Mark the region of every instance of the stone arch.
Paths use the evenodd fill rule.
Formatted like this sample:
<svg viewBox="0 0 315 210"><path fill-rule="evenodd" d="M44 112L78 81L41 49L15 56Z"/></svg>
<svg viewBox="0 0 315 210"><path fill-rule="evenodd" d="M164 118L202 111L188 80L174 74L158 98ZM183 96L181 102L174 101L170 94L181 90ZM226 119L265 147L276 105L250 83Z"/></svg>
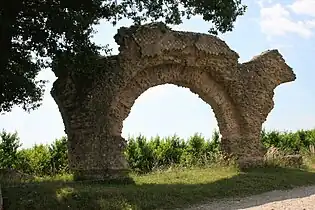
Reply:
<svg viewBox="0 0 315 210"><path fill-rule="evenodd" d="M235 157L241 167L249 167L258 165L263 162L265 151L260 140L261 127L267 116L273 107L273 91L278 85L295 80L295 75L277 50L267 51L247 62L242 64L238 63L238 54L229 48L225 42L214 36L196 33L174 31L159 22L142 26L133 26L119 29L115 39L119 46L119 54L115 56L100 58L91 67L91 71L78 71L72 69L66 73L59 75L53 86L51 93L60 110L68 137L69 166L78 179L97 179L125 177L128 169L123 153L126 143L121 134L123 120L127 117L136 98L149 88L158 85L169 83L188 88L211 106L216 116L222 137L222 147L225 152Z"/></svg>
<svg viewBox="0 0 315 210"><path fill-rule="evenodd" d="M214 112L223 139L233 139L233 137L240 136L240 126L241 117L229 95L227 95L223 87L212 79L208 73L199 68L187 67L180 65L161 65L152 67L149 69L145 69L137 73L134 78L130 80L126 87L122 88L116 95L115 99L111 103L109 114L110 123L109 130L114 136L119 136L121 133L123 125L123 121L127 118L135 101L143 92L152 87L164 84L172 84L183 87L189 88L191 92L195 93L205 102L210 105Z"/></svg>

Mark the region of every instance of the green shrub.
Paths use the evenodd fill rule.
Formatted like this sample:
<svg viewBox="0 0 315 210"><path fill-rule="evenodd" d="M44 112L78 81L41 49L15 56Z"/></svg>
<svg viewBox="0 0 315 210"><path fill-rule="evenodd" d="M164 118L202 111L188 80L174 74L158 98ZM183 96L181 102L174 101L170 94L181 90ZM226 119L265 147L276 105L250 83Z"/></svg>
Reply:
<svg viewBox="0 0 315 210"><path fill-rule="evenodd" d="M63 138L57 139L51 144L49 148L50 156L50 162L52 169L52 173L54 174L65 173L69 172L68 163L68 155L67 142L67 138L65 137L61 137Z"/></svg>
<svg viewBox="0 0 315 210"><path fill-rule="evenodd" d="M50 162L51 158L51 155L49 151L49 147L46 145L40 144L38 145L34 145L34 147L33 148L25 149L21 150L21 154L24 160L27 164L28 166L28 170L27 168L28 173L39 176L51 175L51 166Z"/></svg>
<svg viewBox="0 0 315 210"><path fill-rule="evenodd" d="M285 132L273 131L267 132L263 129L261 137L263 143L267 148L274 147L278 148L289 153L295 154L300 153L306 149L307 151L310 146L315 146L315 129L304 131L306 130L299 130L295 132Z"/></svg>
<svg viewBox="0 0 315 210"><path fill-rule="evenodd" d="M44 144L35 145L31 148L21 149L22 144L20 144L20 140L18 136L17 132L11 134L3 130L0 134L0 169L15 169L24 173L40 176L43 176L68 172L67 140L66 136L60 139L56 139L51 145L42 145Z"/></svg>
<svg viewBox="0 0 315 210"><path fill-rule="evenodd" d="M21 145L20 142L17 132L16 132L12 134L7 132L3 130L0 134L0 169L7 168L11 168L9 169L15 168L18 163L19 160L18 155L18 150Z"/></svg>
<svg viewBox="0 0 315 210"><path fill-rule="evenodd" d="M130 167L133 171L143 173L151 172L156 169L168 167L173 165L186 166L205 166L219 163L222 159L222 154L220 148L220 136L218 131L214 131L213 135L211 139L206 139L200 134L196 133L185 141L176 135L162 138L158 136L148 139L141 135L135 137L129 137L127 141L127 146L125 152L125 156ZM35 145L31 148L25 149L20 149L19 139L16 132L12 134L2 131L1 135L0 150L0 168L13 168L25 173L38 176L55 175L69 172L68 164L67 143L67 138L56 139L51 145ZM294 132L267 131L263 129L261 135L262 142L266 148L275 148L285 154L304 154L310 160L314 160L315 134L315 129L309 130L301 130Z"/></svg>

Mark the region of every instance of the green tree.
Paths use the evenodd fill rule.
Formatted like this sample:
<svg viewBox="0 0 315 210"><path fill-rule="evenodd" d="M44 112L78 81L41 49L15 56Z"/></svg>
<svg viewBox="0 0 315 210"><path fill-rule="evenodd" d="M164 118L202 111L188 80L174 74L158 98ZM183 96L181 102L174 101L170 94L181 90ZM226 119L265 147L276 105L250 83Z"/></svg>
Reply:
<svg viewBox="0 0 315 210"><path fill-rule="evenodd" d="M98 24L100 19L104 19L114 24L123 18L132 19L137 25L147 21L154 21L161 20L168 24L180 24L183 18L189 18L195 15L201 15L204 20L212 23L209 32L215 34L232 30L236 18L244 13L246 7L241 4L241 0L157 0L115 0L33 0L11 0L1 4L0 11L0 47L1 51L0 60L0 112L9 112L14 105L22 106L24 110L29 111L36 108L40 105L43 94L44 86L46 81L35 79L41 69L51 66L58 77L66 72L66 62L75 62L80 65L93 61L104 47L92 43L90 39L94 32L92 26ZM53 59L65 66L60 72L53 68Z"/></svg>
<svg viewBox="0 0 315 210"><path fill-rule="evenodd" d="M0 168L8 168L12 169L13 168L17 165L18 161L18 148L21 146L19 137L18 136L17 132L13 133L14 134L8 133L4 130L0 133Z"/></svg>
<svg viewBox="0 0 315 210"><path fill-rule="evenodd" d="M67 138L65 137L60 138L62 139L57 139L50 145L49 150L50 152L52 169L54 174L68 171L68 157L67 142Z"/></svg>
<svg viewBox="0 0 315 210"><path fill-rule="evenodd" d="M39 176L49 175L52 173L51 166L51 155L49 151L49 145L39 144L39 145L35 145L31 148L25 149L20 153L22 158L24 159L21 158L26 165L27 163L27 167L25 168L22 167L27 173Z"/></svg>

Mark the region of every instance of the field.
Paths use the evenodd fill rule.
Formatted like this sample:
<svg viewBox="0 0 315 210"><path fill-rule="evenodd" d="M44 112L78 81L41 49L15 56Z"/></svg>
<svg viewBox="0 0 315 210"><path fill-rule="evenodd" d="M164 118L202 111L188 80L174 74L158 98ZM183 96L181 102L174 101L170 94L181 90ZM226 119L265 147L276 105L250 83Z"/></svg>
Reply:
<svg viewBox="0 0 315 210"><path fill-rule="evenodd" d="M222 161L217 133L213 133L213 139L207 140L196 134L184 142L176 136L165 138L156 137L148 140L142 136L130 139L126 151L126 157L132 169L130 176L136 182L132 184L122 184L94 182L73 182L72 177L67 167L66 138L57 140L51 145L38 145L28 149L19 149L17 135L2 133L1 148L12 148L5 151L11 151L10 155L2 153L1 169L5 171L10 167L13 171L17 171L27 178L32 176L33 180L16 180L4 175L0 177L5 209L47 209L129 209L166 209L185 208L195 204L200 204L228 197L241 197L278 189L288 189L298 186L311 185L315 184L315 162L314 147L315 143L314 130L291 133L287 132L262 132L262 141L269 150L269 156L272 157L265 167L241 171L232 163L226 163ZM288 165L281 158L287 154L299 154L303 156L303 166Z"/></svg>

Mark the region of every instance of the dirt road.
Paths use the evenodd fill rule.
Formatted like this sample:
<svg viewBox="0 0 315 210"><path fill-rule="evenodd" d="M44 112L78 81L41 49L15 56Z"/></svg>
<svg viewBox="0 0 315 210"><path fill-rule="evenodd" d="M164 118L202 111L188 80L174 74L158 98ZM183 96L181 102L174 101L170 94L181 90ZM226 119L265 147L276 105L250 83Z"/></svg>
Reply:
<svg viewBox="0 0 315 210"><path fill-rule="evenodd" d="M185 210L315 210L315 186L310 186L308 187L301 187L290 190L284 191L273 191L257 195L239 199L227 199L214 202L207 204L202 205L193 207Z"/></svg>

